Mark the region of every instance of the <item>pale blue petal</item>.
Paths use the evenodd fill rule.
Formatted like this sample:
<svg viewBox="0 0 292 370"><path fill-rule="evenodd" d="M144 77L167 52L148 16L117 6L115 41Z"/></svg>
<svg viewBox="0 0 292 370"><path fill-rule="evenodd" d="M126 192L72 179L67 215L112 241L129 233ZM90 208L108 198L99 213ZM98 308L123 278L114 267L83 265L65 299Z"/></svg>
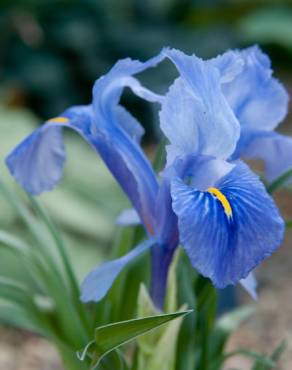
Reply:
<svg viewBox="0 0 292 370"><path fill-rule="evenodd" d="M250 171L247 166L241 163L214 185L227 198L232 210L232 215L227 216L221 202L212 194L208 191L199 191L188 185L178 178L173 180L171 192L173 200L173 208L178 217L180 240L188 255L193 266L203 275L210 278L216 287L223 288L230 284L234 284L247 277L252 270L279 247L282 241L284 232L284 223L272 199L267 193L263 185L255 174Z"/></svg>
<svg viewBox="0 0 292 370"><path fill-rule="evenodd" d="M244 64L244 61L240 54L236 51L230 50L223 54L209 60L208 61L211 65L219 69L220 73L220 79L221 83L228 83L232 81L238 74L242 72Z"/></svg>
<svg viewBox="0 0 292 370"><path fill-rule="evenodd" d="M72 129L77 132L87 140L90 145L93 145L90 133L90 123L92 111L90 106L84 106L82 107L74 107L64 112L61 116L60 122L50 121L37 129L14 149L6 158L6 163L11 173L22 187L28 192L34 195L40 194L41 192L51 190L60 180L62 176L65 159L65 152L63 138L62 128L67 127Z"/></svg>
<svg viewBox="0 0 292 370"><path fill-rule="evenodd" d="M290 169L292 169L292 138L290 137L273 132L259 132L251 135L245 146L241 149L241 154L244 158L253 159L258 159L263 160L265 167L265 177L270 183Z"/></svg>
<svg viewBox="0 0 292 370"><path fill-rule="evenodd" d="M141 221L139 216L136 210L134 209L127 209L123 211L122 211L116 220L116 224L120 225L121 226L131 226L141 224Z"/></svg>
<svg viewBox="0 0 292 370"><path fill-rule="evenodd" d="M135 60L127 59L118 61L108 73L96 81L93 91L94 122L92 131L94 135L99 138L98 149L102 158L125 192L128 196L146 228L151 235L153 232L153 222L155 210L155 202L158 190L158 185L155 174L150 163L137 142L141 135L141 128L133 117L123 109L118 106L121 94L125 87L129 87L134 93L143 98L152 102L160 102L162 97L144 88L140 84L132 75L136 74L150 67L153 67L163 59L164 55L159 55L144 63Z"/></svg>
<svg viewBox="0 0 292 370"><path fill-rule="evenodd" d="M247 292L254 300L257 300L258 296L257 295L257 281L253 271L249 273L249 274L246 278L239 281L239 282L242 286Z"/></svg>
<svg viewBox="0 0 292 370"><path fill-rule="evenodd" d="M174 146L179 154L199 154L212 155L221 158L228 158L234 150L239 136L239 124L228 104L221 90L221 78L219 69L214 66L209 62L205 62L195 56L188 56L176 50L167 50L163 52L174 63L180 74L180 76L170 88L162 104L162 108L160 114L161 128L169 140L172 146Z"/></svg>
<svg viewBox="0 0 292 370"><path fill-rule="evenodd" d="M256 45L238 52L244 61L244 65L242 73L238 74L231 82L222 86L224 94L241 125L243 130L272 130L284 119L287 113L289 97L284 87L278 80L273 77L269 58Z"/></svg>
<svg viewBox="0 0 292 370"><path fill-rule="evenodd" d="M127 254L122 257L112 261L104 263L98 266L92 271L87 275L81 287L81 300L84 302L88 302L92 301L97 302L101 300L107 293L115 280L124 268L131 262L144 252L150 249L155 243L154 239L150 239L143 242L133 249Z"/></svg>
<svg viewBox="0 0 292 370"><path fill-rule="evenodd" d="M138 143L140 143L141 139L144 134L144 129L138 120L133 116L123 107L119 105L116 109L115 115L117 119L119 124L127 133L132 139Z"/></svg>

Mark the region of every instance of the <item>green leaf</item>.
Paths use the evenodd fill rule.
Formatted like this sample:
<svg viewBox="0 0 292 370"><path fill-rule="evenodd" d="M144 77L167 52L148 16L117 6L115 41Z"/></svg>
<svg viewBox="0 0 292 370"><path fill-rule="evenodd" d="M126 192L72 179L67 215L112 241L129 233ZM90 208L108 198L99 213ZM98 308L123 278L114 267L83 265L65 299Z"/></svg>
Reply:
<svg viewBox="0 0 292 370"><path fill-rule="evenodd" d="M19 239L13 235L7 232L0 230L0 243L1 243L12 248L13 249L18 252L25 254L30 250L29 246L22 240Z"/></svg>
<svg viewBox="0 0 292 370"><path fill-rule="evenodd" d="M286 342L284 339L279 345L273 352L271 355L272 356L267 357L270 362L271 363L263 363L262 358L256 358L256 360L252 368L252 370L265 370L274 369L281 355L285 349L286 347Z"/></svg>
<svg viewBox="0 0 292 370"><path fill-rule="evenodd" d="M292 220L289 220L285 222L286 226L287 229L291 229L292 227Z"/></svg>
<svg viewBox="0 0 292 370"><path fill-rule="evenodd" d="M278 190L285 185L288 180L292 177L292 169L290 169L280 176L275 180L267 187L267 191L271 194Z"/></svg>
<svg viewBox="0 0 292 370"><path fill-rule="evenodd" d="M183 317L181 317L174 321L169 323L158 342L155 346L155 349L151 355L150 360L148 361L146 369L157 370L174 370L176 363L176 350L179 331L181 326ZM183 313L186 308L186 304L181 309Z"/></svg>
<svg viewBox="0 0 292 370"><path fill-rule="evenodd" d="M215 327L210 337L211 351L214 357L220 357L224 349L225 344L230 335L240 326L240 324L250 317L255 311L255 306L245 306L234 310L229 313L227 313L217 320Z"/></svg>
<svg viewBox="0 0 292 370"><path fill-rule="evenodd" d="M86 353L83 352L81 357L84 358L85 354L89 356L94 356L94 362L92 365L92 369L96 368L102 359L108 354L122 345L170 321L188 314L192 311L183 311L168 314L164 314L135 319L114 323L99 327L95 331L95 350L92 354L92 345L89 346Z"/></svg>
<svg viewBox="0 0 292 370"><path fill-rule="evenodd" d="M250 317L255 311L255 307L253 306L245 306L234 310L231 312L224 315L217 321L216 325L216 329L221 331L222 332L227 333L231 333L237 329L241 323Z"/></svg>
<svg viewBox="0 0 292 370"><path fill-rule="evenodd" d="M291 26L292 18L292 12L290 8L271 6L273 7L262 7L248 14L240 20L239 29L241 37L243 37L245 42L251 42L275 44L282 46L291 52L292 50L292 42L291 38L292 34Z"/></svg>
<svg viewBox="0 0 292 370"><path fill-rule="evenodd" d="M139 337L137 341L139 349L138 362L139 365L138 368L145 368L144 364L148 356L153 352L156 345L162 333L162 326L160 328L149 332L146 334ZM159 315L161 312L155 307L147 290L144 284L141 283L138 298L138 317L142 317Z"/></svg>
<svg viewBox="0 0 292 370"><path fill-rule="evenodd" d="M34 315L34 313L26 310L25 308L4 299L0 299L0 324L7 324L14 327L22 329L31 331L38 334L48 336L48 334L44 328Z"/></svg>
<svg viewBox="0 0 292 370"><path fill-rule="evenodd" d="M280 358L280 357L285 350L287 346L287 344L286 340L283 340L279 345L273 352L271 356L271 359L277 362Z"/></svg>
<svg viewBox="0 0 292 370"><path fill-rule="evenodd" d="M275 367L276 363L268 356L248 349L239 349L229 353L228 353L224 356L224 360L231 357L238 355L242 355L250 358L256 360L257 364L265 366L264 369L270 369Z"/></svg>

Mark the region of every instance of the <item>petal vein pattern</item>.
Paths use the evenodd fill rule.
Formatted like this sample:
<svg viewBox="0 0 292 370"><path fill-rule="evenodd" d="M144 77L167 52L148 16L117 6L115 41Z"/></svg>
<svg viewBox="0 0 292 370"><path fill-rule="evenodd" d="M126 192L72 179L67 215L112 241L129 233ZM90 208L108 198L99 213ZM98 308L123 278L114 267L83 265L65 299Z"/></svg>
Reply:
<svg viewBox="0 0 292 370"><path fill-rule="evenodd" d="M217 288L223 288L229 284L233 284L247 277L248 273L279 247L282 241L284 232L284 223L273 201L266 192L264 187L256 175L251 172L246 165L240 163L229 173L216 183L215 187L225 198L218 199L218 191L216 196L208 191L199 191L185 184L182 179L176 178L172 183L172 190L173 208L178 217L180 240L188 255L193 266L203 275L210 278ZM232 210L232 217L227 216L225 200L229 203Z"/></svg>

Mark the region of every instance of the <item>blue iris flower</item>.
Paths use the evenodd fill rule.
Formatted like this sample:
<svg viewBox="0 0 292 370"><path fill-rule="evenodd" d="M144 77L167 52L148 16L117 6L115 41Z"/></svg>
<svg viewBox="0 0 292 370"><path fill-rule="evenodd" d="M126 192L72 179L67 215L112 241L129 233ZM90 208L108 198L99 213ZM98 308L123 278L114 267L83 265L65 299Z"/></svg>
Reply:
<svg viewBox="0 0 292 370"><path fill-rule="evenodd" d="M118 275L127 264L146 250L152 249L152 296L156 304L162 307L168 270L175 249L181 243L189 257L192 264L201 274L211 279L217 288L240 282L253 294L254 281L250 273L258 264L278 248L283 238L284 223L273 201L256 175L238 159L240 155L253 156L251 146L257 140L270 140L274 146L278 135L271 131L286 113L287 95L281 85L272 78L268 59L256 47L242 51L230 51L214 59L204 61L194 56L188 56L176 50L165 49L157 56L144 63L127 59L119 61L107 74L96 81L93 90L93 100L90 105L70 108L58 117L48 121L11 152L6 161L11 173L25 190L35 195L53 188L61 178L65 159L63 140L63 128L71 128L80 134L100 155L131 201L135 209L123 215L121 220L141 221L149 237L125 256L97 267L85 279L81 287L83 301L97 301L103 298ZM160 104L160 122L161 128L168 140L166 166L158 178L139 145L143 130L135 118L118 103L124 87L129 87L137 96L150 102ZM164 96L156 94L140 85L134 75L156 65L167 57L176 67L179 75ZM262 120L262 113L274 98L278 103L269 116ZM251 125L258 125L269 118L268 131ZM267 159L263 158L269 166L272 158ZM285 168L290 164L282 162Z"/></svg>

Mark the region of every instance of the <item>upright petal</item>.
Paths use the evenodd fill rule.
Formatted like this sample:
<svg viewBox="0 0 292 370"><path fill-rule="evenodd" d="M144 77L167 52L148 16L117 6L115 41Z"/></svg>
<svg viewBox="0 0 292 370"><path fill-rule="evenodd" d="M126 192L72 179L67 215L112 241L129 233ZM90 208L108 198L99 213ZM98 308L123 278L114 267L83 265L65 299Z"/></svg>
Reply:
<svg viewBox="0 0 292 370"><path fill-rule="evenodd" d="M241 124L243 130L272 130L283 120L287 113L288 105L288 95L285 89L279 81L272 76L271 64L268 56L261 51L256 45L238 52L244 61L244 66L241 72L232 80L222 86L224 94L233 111Z"/></svg>
<svg viewBox="0 0 292 370"><path fill-rule="evenodd" d="M193 266L203 275L210 278L216 287L223 288L230 284L234 284L247 277L252 270L279 247L282 241L284 230L284 223L273 201L266 192L265 188L256 175L251 172L246 165L240 163L224 177L215 183L213 187L200 191L186 184L179 178L173 179L171 192L173 200L173 208L178 217L180 240L188 255Z"/></svg>
<svg viewBox="0 0 292 370"><path fill-rule="evenodd" d="M6 163L11 173L22 187L28 192L34 195L40 194L41 192L50 190L58 183L62 176L64 163L66 157L64 148L62 128L67 127L72 129L77 132L86 139L89 144L93 146L93 140L90 131L90 126L92 114L92 110L90 106L73 107L65 112L60 116L50 120L45 124L36 130L13 150L6 158Z"/></svg>
<svg viewBox="0 0 292 370"><path fill-rule="evenodd" d="M244 60L238 52L233 50L229 50L223 54L209 60L208 61L210 64L219 69L220 73L220 79L221 83L228 83L232 81L238 74L242 72L244 64Z"/></svg>
<svg viewBox="0 0 292 370"><path fill-rule="evenodd" d="M176 50L165 50L164 53L174 63L180 74L180 76L169 89L162 104L162 108L160 113L161 127L163 131L176 151L177 155L182 154L189 154L193 153L198 154L212 155L222 158L227 158L234 151L239 134L239 124L228 104L221 90L221 79L220 70L211 63L203 61L195 56L188 56Z"/></svg>

